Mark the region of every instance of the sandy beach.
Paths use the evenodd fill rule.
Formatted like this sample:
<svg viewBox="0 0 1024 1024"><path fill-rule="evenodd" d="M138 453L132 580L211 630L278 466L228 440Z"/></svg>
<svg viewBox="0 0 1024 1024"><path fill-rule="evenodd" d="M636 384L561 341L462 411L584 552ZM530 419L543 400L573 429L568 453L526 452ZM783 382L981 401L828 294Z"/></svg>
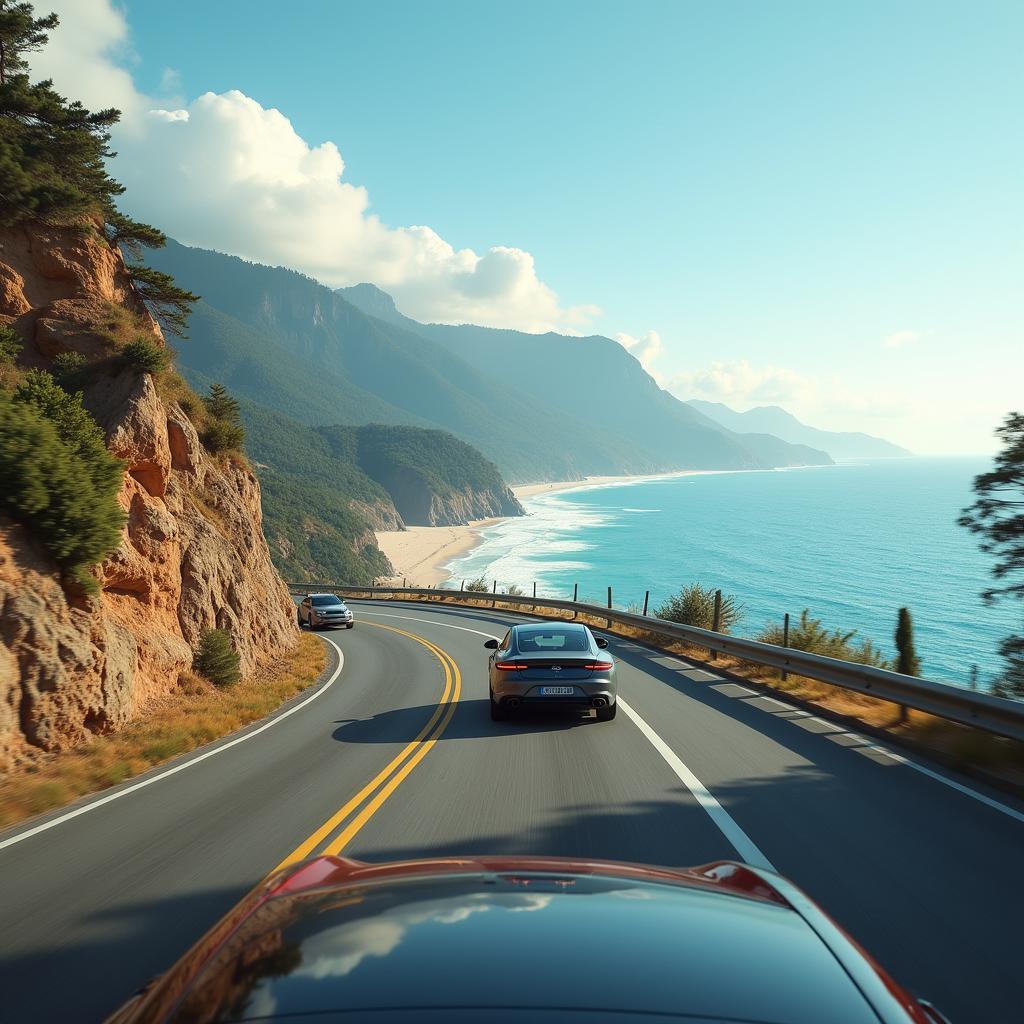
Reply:
<svg viewBox="0 0 1024 1024"><path fill-rule="evenodd" d="M434 527L414 526L402 531L377 531L377 544L391 562L396 574L381 583L400 586L404 578L408 586L427 587L440 585L450 578L443 566L471 550L481 541L481 530L502 520L494 518L471 522L467 525ZM536 496L584 486L594 486L689 475L702 471L689 470L666 473L631 476L589 476L581 480L548 482L514 486L512 490L521 502Z"/></svg>

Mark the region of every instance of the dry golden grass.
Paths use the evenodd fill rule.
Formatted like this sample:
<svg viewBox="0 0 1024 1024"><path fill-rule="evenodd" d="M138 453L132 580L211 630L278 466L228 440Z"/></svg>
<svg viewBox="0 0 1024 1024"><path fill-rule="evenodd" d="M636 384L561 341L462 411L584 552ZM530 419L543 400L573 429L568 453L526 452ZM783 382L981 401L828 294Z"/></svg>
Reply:
<svg viewBox="0 0 1024 1024"><path fill-rule="evenodd" d="M89 326L92 332L103 340L110 351L118 351L140 336L151 337L151 328L146 319L139 314L118 303L106 302L102 314Z"/></svg>
<svg viewBox="0 0 1024 1024"><path fill-rule="evenodd" d="M778 671L723 655L711 662L707 648L696 648L655 632L611 624L601 615L581 615L576 619L609 634L635 640L758 684L828 713L847 719L876 732L906 741L946 762L966 770L980 769L1017 788L1024 788L1024 744L912 710L901 720L899 705L791 674L784 681ZM492 606L492 595L482 595L479 600L457 603L466 606L523 612L523 607L502 602L500 594ZM571 620L572 613L546 609L544 615ZM405 600L443 601L444 590L435 598L401 598Z"/></svg>
<svg viewBox="0 0 1024 1024"><path fill-rule="evenodd" d="M327 648L313 635L303 633L296 648L255 675L221 690L197 675L185 675L177 691L151 704L144 716L116 734L99 737L74 750L46 758L0 778L0 826L6 826L30 816L65 805L80 796L100 791L141 773L163 761L224 736L265 716L312 683L324 668Z"/></svg>

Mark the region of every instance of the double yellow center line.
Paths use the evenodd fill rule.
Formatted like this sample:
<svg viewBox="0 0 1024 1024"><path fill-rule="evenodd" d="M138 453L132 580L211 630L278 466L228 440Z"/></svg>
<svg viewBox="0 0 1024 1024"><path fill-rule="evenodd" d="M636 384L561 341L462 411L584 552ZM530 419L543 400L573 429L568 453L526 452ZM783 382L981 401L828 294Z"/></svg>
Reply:
<svg viewBox="0 0 1024 1024"><path fill-rule="evenodd" d="M277 870L314 855L339 855L402 782L424 758L447 728L461 694L461 675L455 662L447 652L419 635L380 623L363 623L401 635L423 645L438 659L444 672L445 682L441 698L431 717L417 735L389 764L327 820L277 866ZM334 838L318 849L333 834Z"/></svg>

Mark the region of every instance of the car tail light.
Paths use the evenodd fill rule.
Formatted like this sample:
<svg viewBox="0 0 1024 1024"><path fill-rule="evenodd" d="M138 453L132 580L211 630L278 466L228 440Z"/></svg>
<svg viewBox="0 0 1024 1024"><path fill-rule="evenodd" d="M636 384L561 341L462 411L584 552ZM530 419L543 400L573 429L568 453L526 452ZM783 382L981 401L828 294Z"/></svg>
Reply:
<svg viewBox="0 0 1024 1024"><path fill-rule="evenodd" d="M609 670L613 667L613 663L610 661L597 661L593 662L587 663L583 666L586 669L593 671L604 671Z"/></svg>
<svg viewBox="0 0 1024 1024"><path fill-rule="evenodd" d="M528 665L511 661L504 661L495 663L495 669L506 671L518 671L527 669Z"/></svg>

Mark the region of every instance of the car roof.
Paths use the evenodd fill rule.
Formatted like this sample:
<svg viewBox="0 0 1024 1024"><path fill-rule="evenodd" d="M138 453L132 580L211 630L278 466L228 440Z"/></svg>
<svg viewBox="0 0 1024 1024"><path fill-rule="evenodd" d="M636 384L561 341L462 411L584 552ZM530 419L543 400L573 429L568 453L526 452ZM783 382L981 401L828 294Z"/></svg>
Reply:
<svg viewBox="0 0 1024 1024"><path fill-rule="evenodd" d="M590 633L586 625L577 623L554 621L539 623L519 623L512 626L513 630L518 632L531 631L547 632L558 631L569 633Z"/></svg>
<svg viewBox="0 0 1024 1024"><path fill-rule="evenodd" d="M214 950L170 1020L208 1019L213 1000L221 1000L217 1021L350 1011L385 1011L384 1020L422 1019L425 1010L468 1020L479 1007L499 1007L513 1020L516 1012L531 1019L584 1019L587 1012L615 1013L609 1020L643 1018L814 1024L878 1024L878 1020L912 1020L875 1013L843 961L805 917L748 869L734 865L740 885L680 872L589 865L583 872L552 861L523 861L502 871L500 864L451 860L429 870L393 870L391 866L331 874L333 858L320 858L276 887Z"/></svg>
<svg viewBox="0 0 1024 1024"><path fill-rule="evenodd" d="M340 601L344 601L339 595L328 592L311 592L304 595L309 598L316 597L328 597L335 598Z"/></svg>

